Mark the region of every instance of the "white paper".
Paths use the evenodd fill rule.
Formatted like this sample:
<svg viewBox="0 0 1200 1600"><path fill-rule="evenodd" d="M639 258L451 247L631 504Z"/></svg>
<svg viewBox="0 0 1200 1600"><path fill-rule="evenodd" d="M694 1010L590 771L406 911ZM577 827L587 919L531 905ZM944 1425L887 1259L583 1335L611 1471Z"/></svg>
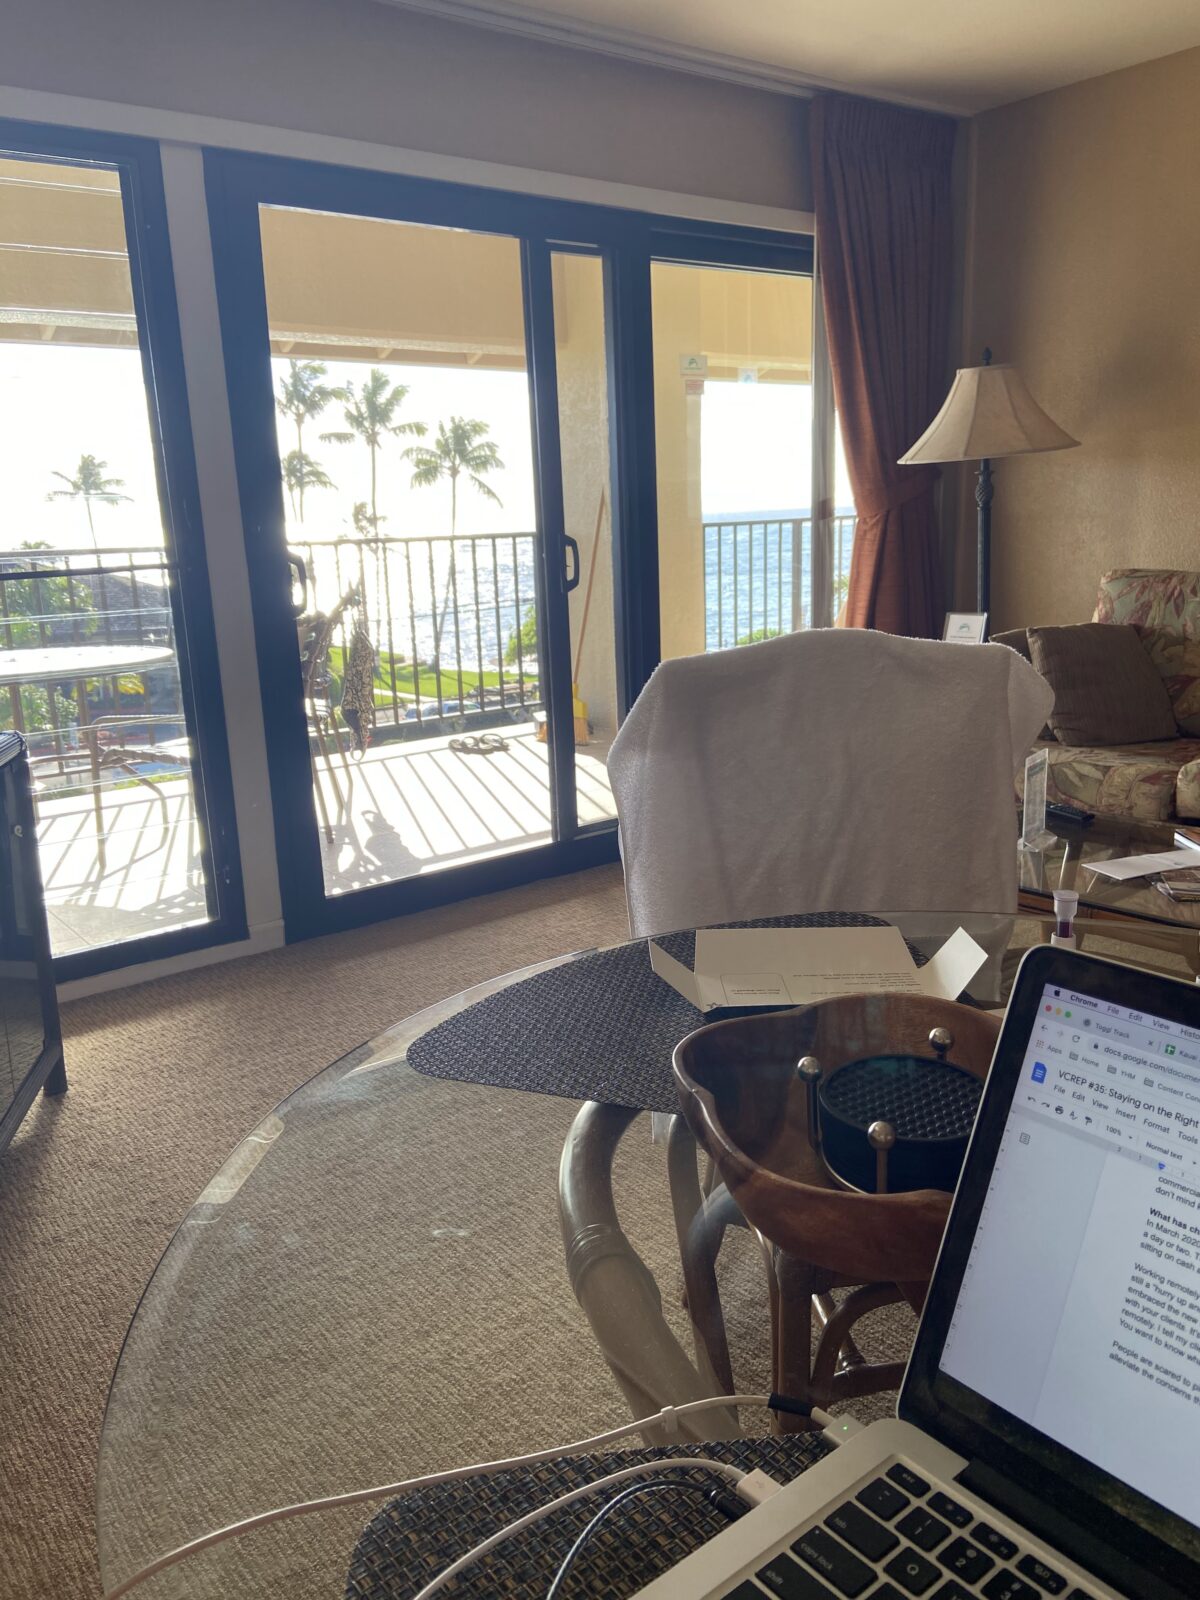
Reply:
<svg viewBox="0 0 1200 1600"><path fill-rule="evenodd" d="M985 951L960 927L925 966L918 969L898 928L885 927L845 928L700 930L696 937L696 965L694 973L650 939L650 959L654 970L702 1011L723 1007L798 1005L848 993L897 992L955 999L987 959Z"/></svg>
<svg viewBox="0 0 1200 1600"><path fill-rule="evenodd" d="M1166 852L1144 854L1099 861L1088 861L1084 864L1088 870L1119 881L1151 875L1158 872L1196 867L1196 850L1189 847Z"/></svg>
<svg viewBox="0 0 1200 1600"><path fill-rule="evenodd" d="M663 979L694 1005L698 1009L706 1009L702 1003L698 981L695 973L671 955L652 938L647 941L652 969Z"/></svg>

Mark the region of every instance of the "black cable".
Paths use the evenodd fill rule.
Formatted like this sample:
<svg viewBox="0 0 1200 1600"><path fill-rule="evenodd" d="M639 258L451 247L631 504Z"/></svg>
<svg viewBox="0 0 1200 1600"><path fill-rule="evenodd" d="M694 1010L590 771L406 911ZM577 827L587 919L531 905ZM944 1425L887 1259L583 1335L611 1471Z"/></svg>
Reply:
<svg viewBox="0 0 1200 1600"><path fill-rule="evenodd" d="M594 1515L575 1540L556 1573L545 1596L545 1600L558 1600L567 1577L581 1553L605 1519L627 1501L638 1495L673 1490L686 1490L712 1497L712 1486L700 1484L688 1479L673 1479L661 1478L635 1483L620 1492ZM712 1503L726 1515L732 1515L728 1507L713 1498Z"/></svg>
<svg viewBox="0 0 1200 1600"><path fill-rule="evenodd" d="M773 1411L805 1417L810 1417L813 1410L813 1404L808 1401L797 1399L774 1391L768 1398L767 1407Z"/></svg>

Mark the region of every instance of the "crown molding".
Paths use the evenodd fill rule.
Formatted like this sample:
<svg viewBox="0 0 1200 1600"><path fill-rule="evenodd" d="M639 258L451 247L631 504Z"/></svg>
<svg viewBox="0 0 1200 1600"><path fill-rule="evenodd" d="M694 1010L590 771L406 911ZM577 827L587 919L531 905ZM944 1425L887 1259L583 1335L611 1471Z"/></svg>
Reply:
<svg viewBox="0 0 1200 1600"><path fill-rule="evenodd" d="M824 89L850 93L862 93L853 86L763 61L702 49L639 32L569 19L509 0L378 0L379 4L553 44L597 53L641 64L699 76L799 98L811 98L815 91ZM874 91L868 97L893 104L957 116L971 115L969 108Z"/></svg>

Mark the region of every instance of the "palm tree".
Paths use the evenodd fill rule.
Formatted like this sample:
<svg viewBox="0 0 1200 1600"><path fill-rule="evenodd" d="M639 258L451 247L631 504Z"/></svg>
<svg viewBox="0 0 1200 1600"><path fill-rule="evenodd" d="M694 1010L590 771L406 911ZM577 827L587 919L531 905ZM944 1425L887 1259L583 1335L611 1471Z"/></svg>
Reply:
<svg viewBox="0 0 1200 1600"><path fill-rule="evenodd" d="M92 502L109 505L132 501L130 496L115 491L125 488L124 480L103 476L108 464L104 461L98 461L92 454L81 455L74 478L55 470L52 474L69 487L50 491L46 498L51 501L61 498L83 499L94 549L99 553L92 511Z"/></svg>
<svg viewBox="0 0 1200 1600"><path fill-rule="evenodd" d="M426 425L418 421L398 423L392 419L410 391L406 385L392 383L382 369L372 367L360 393L351 382L346 385L344 400L344 416L348 430L321 434L322 441L351 444L357 437L366 443L370 453L370 526L373 531L376 568L376 639L380 641L386 555L380 548L378 537L381 521L377 504L377 465L379 451L388 437L397 435L424 436Z"/></svg>
<svg viewBox="0 0 1200 1600"><path fill-rule="evenodd" d="M451 541L456 531L458 480L464 475L478 493L502 506L502 500L484 479L485 474L504 467L495 442L485 437L490 430L486 422L453 416L447 422L439 422L436 440L432 447L417 446L406 449L403 455L414 465L411 481L412 487L430 487L445 480L449 482L451 494ZM452 541L445 591L439 614L435 619L435 649L439 654L451 595L455 566L455 553Z"/></svg>
<svg viewBox="0 0 1200 1600"><path fill-rule="evenodd" d="M379 450L389 435L408 435L423 436L427 430L422 422L393 422L396 412L409 393L408 386L391 383L383 369L372 368L360 393L351 382L346 385L344 393L344 415L347 426L346 431L322 433L321 438L325 442L352 443L356 438L365 441L370 452L371 480L370 514L374 523L379 521L377 502L377 463Z"/></svg>
<svg viewBox="0 0 1200 1600"><path fill-rule="evenodd" d="M304 521L304 494L307 487L324 487L333 485L318 483L308 470L312 459L303 454L303 427L306 421L320 416L332 401L343 401L348 397L346 388L322 383L328 369L323 362L289 360L289 372L279 379L276 404L279 413L293 422L296 432L296 450L289 453L297 459L298 469L295 485L294 510L298 505L298 519ZM289 493L293 486L289 482Z"/></svg>
<svg viewBox="0 0 1200 1600"><path fill-rule="evenodd" d="M458 479L464 474L478 492L501 506L502 500L484 480L484 474L504 467L495 443L485 437L490 430L485 422L452 416L447 423L439 422L437 437L433 447L410 447L403 454L415 467L411 480L413 487L434 486L445 479L449 481L451 492L451 537L456 531Z"/></svg>
<svg viewBox="0 0 1200 1600"><path fill-rule="evenodd" d="M286 453L281 462L281 474L288 493L294 516L298 514L298 520L303 521L303 504L305 490L309 488L333 488L337 486L316 460L298 449Z"/></svg>

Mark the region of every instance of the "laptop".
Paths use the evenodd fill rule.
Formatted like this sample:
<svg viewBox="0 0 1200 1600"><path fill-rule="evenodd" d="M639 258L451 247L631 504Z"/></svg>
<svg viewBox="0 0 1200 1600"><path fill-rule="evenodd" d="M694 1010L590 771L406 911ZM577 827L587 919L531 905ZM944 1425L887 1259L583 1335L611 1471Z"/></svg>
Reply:
<svg viewBox="0 0 1200 1600"><path fill-rule="evenodd" d="M641 1600L779 1600L1179 1600L1200 1597L1200 987L1068 951L1039 947L1024 956L1010 1000L894 1418L863 1427L817 1464L640 1592Z"/></svg>

